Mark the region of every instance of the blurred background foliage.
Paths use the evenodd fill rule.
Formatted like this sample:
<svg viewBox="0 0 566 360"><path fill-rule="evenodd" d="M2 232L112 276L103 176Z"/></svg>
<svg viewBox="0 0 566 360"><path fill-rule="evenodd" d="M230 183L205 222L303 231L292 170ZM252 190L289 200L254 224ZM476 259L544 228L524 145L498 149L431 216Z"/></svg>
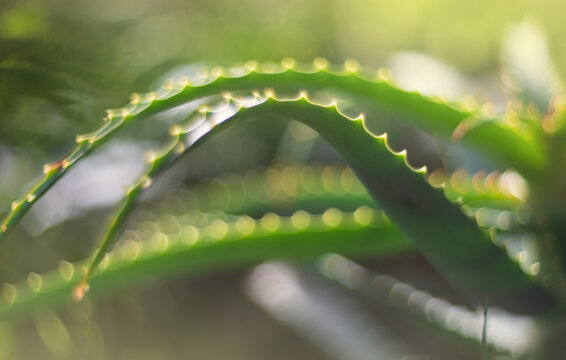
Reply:
<svg viewBox="0 0 566 360"><path fill-rule="evenodd" d="M5 209L40 175L41 164L55 160L72 146L75 135L97 129L105 109L124 105L130 93L154 89L170 75L194 71L202 66L227 65L248 60L276 61L289 56L305 62L322 55L336 64L353 57L366 67L401 66L394 60L400 52L423 53L448 65L480 99L505 102L506 93L500 75L502 41L509 26L529 18L547 34L549 50L559 74L566 72L566 43L565 2L560 0L530 1L471 1L299 0L280 1L252 0L233 1L129 0L1 0L0 5L0 208ZM197 279L157 282L144 289L130 289L109 298L61 313L47 312L16 322L3 322L0 327L0 359L33 358L153 359L157 358L256 359L322 359L333 358L272 321L244 297L240 283L241 273L222 273ZM30 271L41 272L56 267L59 260L76 261L89 255L112 205L143 166L143 150L158 146L167 137L162 118L127 131L80 167L68 174L71 180L54 189L10 236L0 251L0 282L17 282ZM271 126L258 124L231 129L171 171L146 198L159 199L162 193L221 174L269 164L280 154L303 161L337 162L337 156L320 141L305 158L284 147L286 122ZM403 260L405 272L422 271L422 259ZM466 351L450 352L450 346L445 344L450 357L466 358Z"/></svg>

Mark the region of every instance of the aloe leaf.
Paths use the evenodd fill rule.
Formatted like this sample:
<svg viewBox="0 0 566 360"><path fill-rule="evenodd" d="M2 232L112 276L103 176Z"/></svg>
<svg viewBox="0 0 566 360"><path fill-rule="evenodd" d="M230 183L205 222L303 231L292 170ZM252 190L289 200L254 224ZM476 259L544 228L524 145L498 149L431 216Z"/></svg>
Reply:
<svg viewBox="0 0 566 360"><path fill-rule="evenodd" d="M376 207L375 201L355 176L351 169L341 164L331 165L316 164L308 165L289 163L282 163L263 168L253 169L242 174L232 174L216 177L212 180L200 183L188 191L178 191L170 197L186 211L197 209L204 211L220 210L225 213L255 215L260 215L268 211L287 212L302 209L312 212L321 212L330 207L336 207L342 210L350 211L362 205ZM524 204L525 189L515 173L493 173L481 172L470 174L463 170L459 170L452 174L439 169L431 173L427 180L432 186L442 188L448 200L476 208L489 208L516 211Z"/></svg>
<svg viewBox="0 0 566 360"><path fill-rule="evenodd" d="M526 135L521 135L511 128L493 120L493 118L479 109L463 104L450 105L440 100L434 100L415 93L406 92L396 87L382 70L370 75L364 74L355 61L346 61L344 69L334 69L323 59L316 59L313 67L297 64L292 60L286 59L280 64L258 64L254 62L248 63L247 68L234 68L230 69L216 68L212 69L208 79L197 86L189 86L170 98L156 100L155 109L168 108L171 102L180 104L189 100L221 93L225 91L254 90L268 87L280 92L304 90L311 92L328 89L332 89L350 96L353 100L367 106L375 106L388 116L403 120L416 127L448 139L455 138L456 131L461 142L487 154L490 160L508 167L514 167L520 172L532 175L546 167L542 143L539 138L541 135L536 128L528 128Z"/></svg>
<svg viewBox="0 0 566 360"><path fill-rule="evenodd" d="M457 284L463 284L479 290L497 292L525 290L533 286L531 279L520 268L518 264L507 257L503 250L495 246L473 221L466 217L457 205L447 200L442 193L428 184L424 177L426 169L413 170L405 162L405 152L395 154L388 147L385 134L378 136L370 134L365 127L365 119L362 114L357 118L349 118L338 110L334 102L326 105L314 103L304 91L295 98L287 99L277 99L272 90L266 90L265 98L256 95L255 99L239 101L239 107L232 116L228 115L226 119L216 119L216 123L204 122L201 128L190 132L176 131L185 148L193 149L226 127L250 119L269 119L277 116L297 120L314 129L334 147L343 157L391 219L413 243L444 275ZM98 251L91 268L95 267L104 252L111 247L113 239L107 238ZM152 159L156 165L169 160L169 152Z"/></svg>
<svg viewBox="0 0 566 360"><path fill-rule="evenodd" d="M311 213L321 213L331 207L346 211L353 211L361 206L377 207L375 202L363 186L359 183L350 169L343 166L328 166L316 170L310 167L286 166L272 167L262 174L270 178L254 179L246 181L234 175L224 181L217 179L211 182L201 184L196 189L185 196L178 194L174 195L176 203L180 203L183 208L181 212L186 214L196 210L208 212L212 211L238 215L243 214L258 216L270 211L289 213L299 210L305 210ZM89 275L95 270L95 266L110 249L118 238L139 194L153 183L152 179L175 162L186 150L178 151L181 142L185 137L176 136L174 141L160 154L152 155L153 161L146 171L135 184L128 189L126 197L115 213L102 241L103 246L96 253L89 270ZM250 177L249 173L243 177ZM277 185L275 178L279 178ZM280 184L285 190L279 188Z"/></svg>
<svg viewBox="0 0 566 360"><path fill-rule="evenodd" d="M349 294L339 288L331 287L322 279L307 275L286 263L279 261L272 261L258 265L247 278L246 285L248 297L275 320L297 333L317 347L331 359L382 360L421 358L424 352L420 349L419 356L407 341L404 333L390 330L389 324L376 317L374 313L364 308L364 303L357 301L356 294ZM274 296L274 294L282 294L281 289L285 289L284 296Z"/></svg>
<svg viewBox="0 0 566 360"><path fill-rule="evenodd" d="M521 203L516 194L505 194L504 191L510 192L505 185L504 176L496 173L488 174L476 173L473 179L463 170L451 175L442 171L435 171L429 180L437 187L443 187L445 195L450 198L473 207L484 207L496 205L503 208L515 208ZM141 190L148 187L152 184L152 179L175 162L178 158L187 152L191 147L184 144L191 138L192 133L176 125L170 130L174 140L160 154L151 154L150 165L137 183L129 189L125 199L112 218L112 222L105 234L89 268L87 278L93 272L105 253L111 249L131 211ZM258 183L249 185L255 189L251 192L247 192L239 186L231 192L227 186L217 180L215 183L216 189L222 188L221 193L227 191L221 200L215 203L208 200L202 200L202 195L210 194L210 191L197 192L196 198L192 203L194 207L203 210L217 210L239 214L262 213L273 209L273 204L269 206L253 206L249 199L238 206L230 208L222 203L232 198L237 198L244 194L255 193L255 197L263 200L271 198L277 189L271 189L272 193L258 194L258 189L268 188L274 184ZM334 171L327 167L323 172L319 183L309 184L310 189L326 189L334 192L341 191L362 193L364 197L358 196L352 199L344 199L340 197L332 196L326 199L327 204L322 209L332 206L336 207L344 201L351 206L370 205L373 201L367 192L358 182L350 171L344 171L339 179L332 179ZM314 206L321 208L320 197L313 199L303 196L299 199L295 199L297 208L310 209ZM203 123L209 122L214 124L214 116L224 113L230 106L226 105L215 113L208 109L199 115ZM288 183L284 186L292 186L294 176L298 182L300 178L290 166L282 171L287 173L284 177ZM330 189L331 184L338 184L342 182L348 183L349 190L339 189ZM240 106L237 100L232 100L233 105ZM316 181L310 173L311 181Z"/></svg>
<svg viewBox="0 0 566 360"><path fill-rule="evenodd" d="M263 168L254 169L239 175L232 174L227 176L216 177L211 181L206 181L196 185L190 192L180 196L187 210L196 208L202 211L210 211L219 210L226 213L237 214L247 214L253 217L269 211L274 211L278 213L287 213L300 209L313 213L320 213L330 207L335 207L345 211L352 211L361 206L376 207L375 200L370 196L351 170L343 164L329 165L318 164L308 165L289 163L282 163Z"/></svg>
<svg viewBox="0 0 566 360"><path fill-rule="evenodd" d="M316 59L313 65L301 65L288 58L280 64L258 64L252 61L244 66L227 69L219 68L212 69L197 80L183 79L178 83L170 82L158 91L143 95L133 95L131 104L121 109L108 111L105 125L91 134L78 136L75 148L59 161L45 166L43 178L20 199L15 202L0 226L0 241L39 198L74 164L126 126L140 119L191 101L227 91L243 91L271 87L279 91L297 91L301 89L312 91L335 89L366 105L370 104L390 116L400 118L417 127L446 138L458 139L462 144L471 146L488 155L488 159L507 167L512 167L525 176L535 178L547 168L543 147L540 142L538 129L527 126L524 135L495 121L485 121L486 115L474 109L470 110L464 106L452 107L443 102L434 101L417 93L409 93L397 88L387 80L382 71L369 78L361 74L356 63L352 61L346 62L344 70L331 70L326 60Z"/></svg>
<svg viewBox="0 0 566 360"><path fill-rule="evenodd" d="M348 167L326 166L317 170L309 166L289 165L278 165L258 174L239 177L233 175L224 180L216 179L210 183L201 185L189 196L179 199L177 194L176 201L183 203L184 212L199 209L203 211L218 211L235 214L261 214L275 209L290 210L305 209L309 211L322 211L330 207L337 207L342 210L350 210L360 206L375 206L375 202ZM436 187L442 187L449 198L467 205L473 209L478 206L484 210L491 205L500 208L515 208L521 204L517 194L510 194L504 178L510 174L486 173L478 173L471 177L462 170L451 175L444 171L435 171L428 180ZM192 148L182 145L191 132L180 132L179 128L174 126L174 141L159 154L153 154L151 164L135 185L129 189L126 198L113 217L112 222L89 268L88 274L92 273L106 252L110 250L118 236L141 190L151 185L154 177L171 165L181 156ZM479 211L470 211L471 215L483 219ZM244 181L243 177L252 179Z"/></svg>
<svg viewBox="0 0 566 360"><path fill-rule="evenodd" d="M454 305L445 299L436 297L425 291L419 290L406 282L402 282L390 275L377 273L345 257L335 254L328 254L320 259L320 273L327 278L335 281L354 291L359 292L371 298L400 309L405 317L413 317L426 323L432 328L476 346L478 348L485 345L493 351L510 354L521 358L530 354L535 350L540 329L536 317L514 314L498 308L490 308L491 313L489 321L485 324L483 314L478 311L471 311L464 306ZM486 333L483 328L487 323ZM482 335L486 335L485 342Z"/></svg>
<svg viewBox="0 0 566 360"><path fill-rule="evenodd" d="M390 256L412 248L403 236L387 219L382 212L362 207L353 212L342 212L336 209L331 209L321 215L312 215L300 210L288 218L269 213L260 219L254 220L248 216L232 217L227 221L216 219L203 227L195 227L179 218L179 231L165 234L157 225L153 233L148 234L147 229L139 230L150 239L143 241L126 240L106 257L91 278L91 285L97 289L96 295L111 290L142 283L149 277L169 277L213 271L218 269L241 268L274 258L290 258L310 261L327 252L338 252L354 256ZM16 285L4 284L0 304L0 318L29 314L32 308L67 303L70 292L82 289L75 286L84 280L85 262L74 264L62 261L58 269L42 275L31 273L26 281ZM74 292L75 297L80 298L83 294Z"/></svg>

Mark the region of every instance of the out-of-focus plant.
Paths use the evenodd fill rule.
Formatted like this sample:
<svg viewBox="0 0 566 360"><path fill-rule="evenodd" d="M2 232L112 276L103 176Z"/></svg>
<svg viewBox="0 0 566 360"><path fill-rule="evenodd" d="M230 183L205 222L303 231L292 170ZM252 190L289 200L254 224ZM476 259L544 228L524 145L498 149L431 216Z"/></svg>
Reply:
<svg viewBox="0 0 566 360"><path fill-rule="evenodd" d="M41 275L32 272L22 284L3 284L0 317L7 319L40 310L35 326L53 353L64 355L70 337L59 319L44 308L73 299L84 303L84 298L132 284L149 282L151 278L249 266L271 259L285 258L309 263L327 253L319 262L322 275L370 297L376 297L386 306L396 305L399 319L414 317L447 337L455 337L478 354L531 359L559 359L564 350L558 335L563 325L566 291L564 230L564 147L566 106L548 56L531 60L519 51L525 38L541 45L536 29L525 25L510 32L503 53L503 71L514 99L503 110L490 103L480 104L470 96L455 102L410 91L394 83L388 70L368 71L351 59L337 67L321 57L307 64L287 58L279 63L249 61L229 67L192 67L188 76L175 76L153 92L132 95L128 106L107 111L103 126L91 134L77 135L75 148L59 160L44 166L42 178L24 195L15 201L0 226L2 241L32 206L78 163L125 129L145 126L149 133L168 128L171 140L162 150L147 154L147 165L139 179L129 186L121 204L102 231L100 243L90 258L73 264L62 260L58 269ZM256 173L213 180L174 200L182 205L155 218L151 214L125 231L127 222L146 189L151 189L164 172L211 140L239 141L222 137L231 127L280 126L281 119L294 121L288 126L297 159L312 143L312 129L328 142L348 165L320 168L286 162ZM22 59L21 40L8 40L2 47L16 50L2 62L0 100L8 111L18 96L9 84L30 84L29 76L37 80L33 89L20 88L27 97L37 94L40 102L68 112L78 86L94 93L104 86L72 65L73 57L55 61L57 72L45 72L40 48ZM422 254L459 294L462 305L455 305L392 277L376 274L342 256L389 258L414 251ZM272 306L276 302L265 295L265 277L283 282L293 296L280 300L297 301L311 309L311 320L326 325L332 311L316 312L315 295L293 282L286 267L274 264L255 270L250 279L250 296L277 318L300 316ZM376 350L363 342L335 346L352 348L360 359ZM412 354L408 349L396 349L379 355L392 358ZM459 154L449 167L440 165L450 152ZM317 342L340 335L321 330ZM347 327L345 318L336 317L349 330L362 332L358 323ZM418 142L428 142L443 150L424 149ZM523 329L524 335L503 336L513 329ZM420 158L411 154L427 151L433 155ZM392 150L409 138L402 151ZM425 166L415 169L410 162ZM473 312L483 307L483 315Z"/></svg>
<svg viewBox="0 0 566 360"><path fill-rule="evenodd" d="M561 243L561 177L555 166L560 160L564 115L561 104L554 100L552 112L543 119L536 119L531 112L510 108L502 118L495 117L488 108L465 103L450 104L399 89L389 80L385 70L367 74L351 59L339 70L321 58L308 66L287 58L280 63L262 64L251 62L235 67L205 69L195 77L168 81L156 92L133 95L131 103L124 108L108 111L104 126L94 133L76 136L77 145L66 157L44 167L44 176L24 197L14 202L2 225L2 239L32 205L75 164L125 127L134 125L143 118L196 102L200 105L189 112L185 120L170 127L172 140L162 151L148 154L146 171L129 189L92 259L83 264L64 263L56 274L31 275L27 284L4 286L4 316L68 295L72 287L75 299L80 300L92 285L92 290L140 280L148 274L167 275L190 269L228 266L277 257L310 257L328 252L377 254L407 247L405 237L456 287L470 293L471 299L505 307L510 298L544 299L551 306L543 314L561 309L566 283L561 265L564 249ZM350 215L335 207L342 201L355 201L355 197L346 190L356 182L347 172L340 176L343 200L326 200L329 207L320 218L298 208L289 219L269 212L258 221L228 214L245 214L253 203L247 196L253 196L253 188L238 192L227 187L226 202L216 209L225 212L209 215L209 225L199 227L199 214L189 215L171 231L153 233L148 241L127 241L108 257L140 192L151 186L157 176L182 157L228 127L246 121L271 121L279 117L296 120L314 129L338 151L392 222L366 207L359 207ZM458 145L471 148L502 172L469 174L462 170L451 174L439 169L427 174L426 167L416 170L406 163L406 151L396 152L390 149L386 132L375 136L370 129L381 126L383 118L393 133L398 120ZM299 204L308 196L308 176L289 166L278 178L279 186ZM509 349L499 346L497 350L519 355L542 349ZM425 309L436 299L430 297L416 306ZM450 324L440 324L465 336L465 327L453 329ZM550 327L558 318L549 317L546 321ZM352 103L366 110L362 114Z"/></svg>

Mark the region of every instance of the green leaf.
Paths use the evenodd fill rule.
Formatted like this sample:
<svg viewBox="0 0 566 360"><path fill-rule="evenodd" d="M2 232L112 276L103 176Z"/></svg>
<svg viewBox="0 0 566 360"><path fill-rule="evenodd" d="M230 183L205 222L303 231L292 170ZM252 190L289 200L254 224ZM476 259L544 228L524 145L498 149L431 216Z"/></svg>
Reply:
<svg viewBox="0 0 566 360"><path fill-rule="evenodd" d="M346 213L334 209L322 215L312 215L300 210L290 217L280 217L272 213L266 214L262 219L254 220L247 216L230 218L229 222L217 219L211 221L209 225L197 228L179 217L179 231L166 234L157 226L153 233L148 233L144 230L143 235L149 239L142 242L127 240L108 255L91 279L91 286L97 289L96 294L141 283L154 276L169 277L213 271L218 269L241 268L273 258L290 258L310 261L327 252L338 252L354 256L388 256L408 250L411 246L404 237L384 216L382 212L363 207L354 212ZM41 275L32 273L25 282L15 285L5 284L0 303L0 318L29 314L29 309L65 303L74 288L76 298L82 297L84 289L76 286L84 280L84 263L71 264L63 261L57 270Z"/></svg>
<svg viewBox="0 0 566 360"><path fill-rule="evenodd" d="M300 121L315 130L336 149L351 167L392 221L427 258L448 278L457 284L463 284L482 291L499 292L525 290L533 286L531 279L499 248L478 227L475 222L464 215L459 206L447 200L441 191L430 186L423 177L427 169L413 170L405 162L405 153L394 154L388 147L385 135L375 136L366 131L364 115L351 119L338 110L335 103L324 105L314 103L304 91L295 98L277 99L271 90L267 90L265 98L256 95L255 99L234 100L238 106L233 115L224 120L203 121L200 129L184 132L181 128L175 127L173 133L176 139L168 150L150 159L150 169L161 168L177 159L175 155L197 147L226 127L251 119L271 119L276 116ZM114 222L93 260L88 273L92 273L106 251L111 248L129 210L125 208L113 218ZM141 181L130 193L136 195L143 185ZM130 195L123 206L131 207L133 200ZM180 153L179 146L183 149Z"/></svg>
<svg viewBox="0 0 566 360"><path fill-rule="evenodd" d="M45 166L43 178L23 197L16 201L0 226L0 241L39 198L74 164L126 126L140 119L194 100L221 94L226 91L247 91L270 87L283 92L304 90L315 91L334 89L359 101L364 105L370 105L383 111L385 115L400 118L417 127L447 138L457 137L462 144L468 145L488 155L488 159L506 167L513 167L527 177L537 178L547 165L537 128L526 126L525 135L520 135L517 131L493 121L484 121L484 116L475 111L454 108L442 102L436 102L417 93L404 92L385 80L374 80L359 74L354 62L347 62L344 70L336 71L329 69L326 61L318 59L311 65L300 65L287 58L281 64L269 64L259 65L253 61L243 66L228 69L214 68L203 78L197 79L197 83L191 84L189 79L182 79L179 84L168 83L158 91L143 95L133 95L131 104L121 109L108 111L104 126L92 134L77 136L77 146L59 161ZM378 79L379 72L372 77Z"/></svg>

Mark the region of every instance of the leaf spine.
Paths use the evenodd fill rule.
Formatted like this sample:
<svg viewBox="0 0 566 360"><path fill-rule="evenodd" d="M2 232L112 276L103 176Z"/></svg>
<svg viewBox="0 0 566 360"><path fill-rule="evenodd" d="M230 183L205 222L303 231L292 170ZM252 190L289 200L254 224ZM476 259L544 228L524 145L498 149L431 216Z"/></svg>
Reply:
<svg viewBox="0 0 566 360"><path fill-rule="evenodd" d="M55 163L45 164L43 167L43 172L45 175L49 175L51 173L55 171L61 167L61 162L57 162Z"/></svg>
<svg viewBox="0 0 566 360"><path fill-rule="evenodd" d="M297 228L302 230L307 229L311 222L311 215L307 212L303 210L296 210L291 217L291 224Z"/></svg>
<svg viewBox="0 0 566 360"><path fill-rule="evenodd" d="M16 287L12 284L8 283L4 283L2 287L2 294L5 300L10 304L15 302L17 294L17 291Z"/></svg>
<svg viewBox="0 0 566 360"><path fill-rule="evenodd" d="M245 63L244 66L248 71L253 72L257 70L258 66L258 62L254 60L250 60Z"/></svg>
<svg viewBox="0 0 566 360"><path fill-rule="evenodd" d="M251 234L255 229L255 221L250 217L246 215L241 217L235 222L235 224L236 230L240 232L241 234L246 235L246 236Z"/></svg>
<svg viewBox="0 0 566 360"><path fill-rule="evenodd" d="M330 208L326 210L325 210L322 216L322 219L325 224L330 227L336 227L340 225L342 221L343 217L343 213L339 210L336 208Z"/></svg>
<svg viewBox="0 0 566 360"><path fill-rule="evenodd" d="M329 64L328 60L326 58L320 57L318 57L314 59L313 63L316 70L324 70Z"/></svg>
<svg viewBox="0 0 566 360"><path fill-rule="evenodd" d="M377 72L377 76L378 80L388 83L390 83L392 80L392 75L390 71L386 68L382 67L380 67Z"/></svg>
<svg viewBox="0 0 566 360"><path fill-rule="evenodd" d="M359 71L360 69L360 65L356 60L352 59L347 59L344 64L345 69L347 73L355 73Z"/></svg>
<svg viewBox="0 0 566 360"><path fill-rule="evenodd" d="M215 240L220 240L224 238L227 234L228 232L228 226L225 221L218 219L214 219L209 226L208 230L208 235L214 239Z"/></svg>
<svg viewBox="0 0 566 360"><path fill-rule="evenodd" d="M146 189L150 187L152 185L153 181L150 176L144 176L144 177L141 183L141 187L142 189Z"/></svg>
<svg viewBox="0 0 566 360"><path fill-rule="evenodd" d="M366 206L362 206L357 208L354 212L353 217L356 222L361 225L367 226L368 225L372 222L373 218L373 210Z"/></svg>
<svg viewBox="0 0 566 360"><path fill-rule="evenodd" d="M213 76L217 77L221 77L224 76L225 72L223 68L219 66L212 68L210 72Z"/></svg>
<svg viewBox="0 0 566 360"><path fill-rule="evenodd" d="M269 232L274 232L279 228L280 224L280 217L274 213L272 212L268 212L261 218L260 222L263 228Z"/></svg>
<svg viewBox="0 0 566 360"><path fill-rule="evenodd" d="M284 68L287 69L292 69L296 64L296 60L292 58L288 57L282 59L281 63Z"/></svg>
<svg viewBox="0 0 566 360"><path fill-rule="evenodd" d="M32 272L31 271L28 275L27 280L28 286L35 292L39 292L41 288L42 284L42 279L40 275L36 273Z"/></svg>
<svg viewBox="0 0 566 360"><path fill-rule="evenodd" d="M58 270L60 275L64 280L69 281L73 278L74 272L74 267L72 263L62 260L59 264Z"/></svg>
<svg viewBox="0 0 566 360"><path fill-rule="evenodd" d="M135 93L131 95L130 99L130 103L134 105L136 105L142 102L143 98L141 97L143 96L137 93Z"/></svg>

